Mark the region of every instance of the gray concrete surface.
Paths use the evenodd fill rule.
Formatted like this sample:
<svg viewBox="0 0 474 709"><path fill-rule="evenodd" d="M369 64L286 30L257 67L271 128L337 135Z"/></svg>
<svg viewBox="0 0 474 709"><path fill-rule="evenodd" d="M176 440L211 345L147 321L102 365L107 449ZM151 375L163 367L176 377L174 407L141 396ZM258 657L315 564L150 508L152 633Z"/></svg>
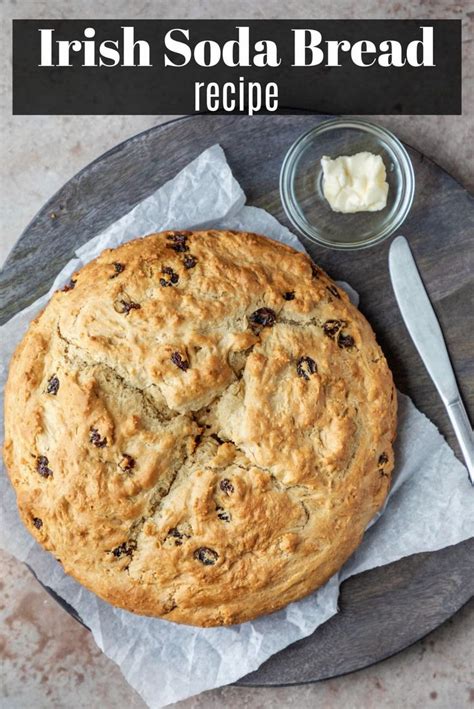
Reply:
<svg viewBox="0 0 474 709"><path fill-rule="evenodd" d="M458 18L463 20L464 95L462 116L377 117L379 121L445 168L467 187L474 190L474 119L473 44L474 6L466 2L419 1L408 4L372 0L310 1L283 3L266 0L219 1L149 2L62 0L47 2L0 1L1 18L0 133L1 162L0 205L1 221L0 264L39 207L70 177L97 156L133 134L164 121L170 117L150 116L138 117L11 116L10 19L43 17L54 18L189 18L193 17L252 18ZM112 662L101 653L88 634L57 605L17 561L0 552L0 705L6 709L86 707L90 709L145 706ZM474 705L474 600L449 622L402 654L358 673L312 685L264 689L220 688L175 705L185 709L241 706L250 709L285 707L337 709L437 707L456 709Z"/></svg>

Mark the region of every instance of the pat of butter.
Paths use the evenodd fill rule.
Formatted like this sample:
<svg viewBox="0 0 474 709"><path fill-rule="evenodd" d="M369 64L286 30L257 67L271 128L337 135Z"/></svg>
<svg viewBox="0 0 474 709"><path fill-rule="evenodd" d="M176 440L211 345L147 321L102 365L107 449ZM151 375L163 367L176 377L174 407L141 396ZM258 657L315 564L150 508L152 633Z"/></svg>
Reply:
<svg viewBox="0 0 474 709"><path fill-rule="evenodd" d="M321 162L323 173L323 193L333 211L344 213L354 213L364 211L379 211L386 206L389 185L386 181L386 170L381 156L366 152L361 152L351 156L340 156L334 159L323 156Z"/></svg>

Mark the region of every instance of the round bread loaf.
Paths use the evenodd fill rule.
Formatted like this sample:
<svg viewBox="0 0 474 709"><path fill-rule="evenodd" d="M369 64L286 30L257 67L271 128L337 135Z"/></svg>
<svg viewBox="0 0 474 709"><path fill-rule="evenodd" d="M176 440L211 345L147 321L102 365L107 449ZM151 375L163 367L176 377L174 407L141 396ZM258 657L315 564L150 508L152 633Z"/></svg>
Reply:
<svg viewBox="0 0 474 709"><path fill-rule="evenodd" d="M66 572L104 599L127 610L189 624L207 626L239 623L278 609L323 585L356 549L371 518L381 508L390 485L396 418L396 397L390 371L368 323L340 288L305 255L259 235L226 231L168 232L142 238L105 252L74 275L69 285L57 292L30 327L12 360L5 398L5 458L23 520L37 541L59 559Z"/></svg>

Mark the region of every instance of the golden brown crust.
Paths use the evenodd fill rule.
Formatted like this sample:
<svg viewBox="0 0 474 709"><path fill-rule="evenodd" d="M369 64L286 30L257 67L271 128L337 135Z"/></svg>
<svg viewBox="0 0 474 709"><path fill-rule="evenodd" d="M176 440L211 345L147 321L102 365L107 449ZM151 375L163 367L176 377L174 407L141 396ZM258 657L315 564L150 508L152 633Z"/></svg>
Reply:
<svg viewBox="0 0 474 709"><path fill-rule="evenodd" d="M396 419L396 400L391 374L366 320L324 272L295 250L255 234L204 231L158 233L105 252L74 276L75 287L55 293L45 310L32 324L12 360L5 396L5 458L24 522L36 539L63 562L64 570L107 601L132 611L202 626L238 623L281 608L324 584L356 548L369 521L384 502L390 484Z"/></svg>

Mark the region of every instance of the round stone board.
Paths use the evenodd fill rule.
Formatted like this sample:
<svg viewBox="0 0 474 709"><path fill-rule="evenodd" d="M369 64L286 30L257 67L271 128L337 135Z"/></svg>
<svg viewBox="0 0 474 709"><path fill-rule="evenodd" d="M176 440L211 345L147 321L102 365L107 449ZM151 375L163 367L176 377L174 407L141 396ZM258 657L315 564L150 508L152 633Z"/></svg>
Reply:
<svg viewBox="0 0 474 709"><path fill-rule="evenodd" d="M75 249L128 211L213 143L221 144L234 173L247 195L249 204L265 208L289 227L280 202L278 186L279 172L285 153L297 136L325 118L306 116L198 116L172 121L131 138L97 159L74 177L41 209L18 241L0 275L0 316L3 323L46 291L62 266L72 257ZM474 595L474 538L435 553L419 554L350 578L341 587L340 612L309 636L268 659L257 671L238 681L243 685L278 685L314 681L359 669L394 654L418 640L447 619ZM445 335L465 403L472 417L474 401L474 361L471 350L471 331L467 325L472 300L474 267L469 265L474 229L474 203L467 191L442 169L414 149L408 148L416 174L415 203L401 231L408 237ZM311 256L335 279L348 280L360 295L360 308L374 328L394 374L396 384L436 424L459 456L459 450L444 409L403 325L390 284L387 263L389 241L367 250L348 253L323 249L302 238Z"/></svg>

